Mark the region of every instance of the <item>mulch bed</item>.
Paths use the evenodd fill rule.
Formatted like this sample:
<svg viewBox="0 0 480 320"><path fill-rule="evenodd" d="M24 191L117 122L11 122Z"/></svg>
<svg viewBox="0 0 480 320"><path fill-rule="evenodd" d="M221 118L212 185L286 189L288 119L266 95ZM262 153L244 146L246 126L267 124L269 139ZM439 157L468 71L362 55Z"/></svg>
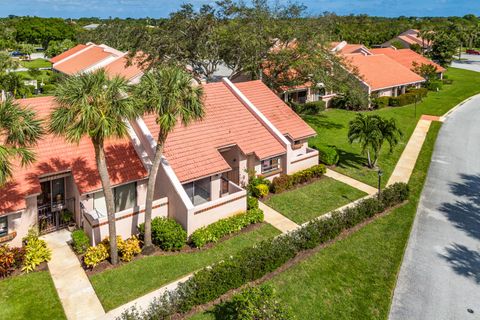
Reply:
<svg viewBox="0 0 480 320"><path fill-rule="evenodd" d="M146 255L141 253L134 257L133 261L141 259L146 257L159 256L168 256L182 254L194 253L208 250L225 241L236 236L240 235L244 233L250 232L259 228L265 223L259 223L250 225L237 232L227 235L217 242L215 243L209 243L200 249L192 246L189 243L180 250L176 251L165 251L155 246L152 254ZM89 269L83 262L83 255L76 255L82 265L87 275L90 276L120 267L131 262L125 262L119 261L118 265L112 265L109 260L105 260L100 263L93 269ZM73 247L70 248L73 250Z"/></svg>
<svg viewBox="0 0 480 320"><path fill-rule="evenodd" d="M26 274L25 272L21 271L21 268L17 269L15 269L9 276L2 278L0 276L0 281L25 274ZM29 272L32 273L34 272L49 271L47 262L42 262L41 264L37 266L37 268L33 271Z"/></svg>

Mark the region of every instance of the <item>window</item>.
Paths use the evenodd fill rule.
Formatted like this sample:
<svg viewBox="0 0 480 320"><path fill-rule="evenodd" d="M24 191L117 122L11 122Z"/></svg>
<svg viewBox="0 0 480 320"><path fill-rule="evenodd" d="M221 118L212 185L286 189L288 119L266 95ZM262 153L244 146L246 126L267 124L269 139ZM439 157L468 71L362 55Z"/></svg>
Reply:
<svg viewBox="0 0 480 320"><path fill-rule="evenodd" d="M211 184L211 178L205 178L185 184L183 186L185 190L193 205L198 205L210 201L211 197L211 192L210 188Z"/></svg>
<svg viewBox="0 0 480 320"><path fill-rule="evenodd" d="M5 215L5 217L0 217L0 236L4 236L8 234L8 219Z"/></svg>
<svg viewBox="0 0 480 320"><path fill-rule="evenodd" d="M114 188L115 211L115 212L124 211L122 210L130 209L137 205L136 188L136 183L130 183Z"/></svg>
<svg viewBox="0 0 480 320"><path fill-rule="evenodd" d="M136 206L137 204L136 182L123 185L114 188L113 191L114 198L115 212L119 212L125 210L130 209ZM103 217L107 215L106 203L103 191L94 193L94 208Z"/></svg>
<svg viewBox="0 0 480 320"><path fill-rule="evenodd" d="M271 158L266 160L262 160L261 164L262 166L261 171L262 169L262 173L269 173L278 170L280 167L280 158L278 157L274 158Z"/></svg>

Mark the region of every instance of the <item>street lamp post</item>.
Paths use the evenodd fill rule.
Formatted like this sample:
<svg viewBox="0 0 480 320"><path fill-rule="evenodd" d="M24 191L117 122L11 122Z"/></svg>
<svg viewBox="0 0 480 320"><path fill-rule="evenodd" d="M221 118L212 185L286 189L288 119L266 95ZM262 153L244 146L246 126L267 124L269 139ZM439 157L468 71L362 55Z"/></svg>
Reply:
<svg viewBox="0 0 480 320"><path fill-rule="evenodd" d="M378 198L380 201L381 191L381 178L383 174L383 171L379 168L378 172L377 170L378 178Z"/></svg>

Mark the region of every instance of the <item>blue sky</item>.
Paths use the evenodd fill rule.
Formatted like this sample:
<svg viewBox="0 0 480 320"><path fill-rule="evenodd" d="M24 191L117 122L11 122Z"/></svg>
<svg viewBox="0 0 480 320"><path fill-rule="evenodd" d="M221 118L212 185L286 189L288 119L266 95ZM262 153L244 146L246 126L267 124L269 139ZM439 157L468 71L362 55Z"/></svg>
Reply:
<svg viewBox="0 0 480 320"><path fill-rule="evenodd" d="M54 16L67 18L90 17L139 17L164 17L177 9L183 2L190 2L198 6L207 3L214 3L214 1L204 0L179 1L175 0L29 0L25 1L15 0L0 0L0 16L6 16L10 14L19 15L34 15L48 17ZM300 2L307 6L310 14L319 14L328 11L343 15L348 14L364 14L393 17L402 15L409 16L462 16L468 13L480 15L480 0L304 0Z"/></svg>

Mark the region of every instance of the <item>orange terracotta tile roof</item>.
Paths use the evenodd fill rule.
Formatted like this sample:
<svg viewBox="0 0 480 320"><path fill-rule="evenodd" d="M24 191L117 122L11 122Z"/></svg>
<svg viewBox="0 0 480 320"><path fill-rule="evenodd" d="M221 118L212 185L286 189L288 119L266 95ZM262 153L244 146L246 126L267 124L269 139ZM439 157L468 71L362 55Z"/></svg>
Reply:
<svg viewBox="0 0 480 320"><path fill-rule="evenodd" d="M61 54L51 58L50 61L53 63L55 63L64 59L74 54L87 47L88 46L84 44L80 44L62 53Z"/></svg>
<svg viewBox="0 0 480 320"><path fill-rule="evenodd" d="M14 179L0 190L0 215L16 211L25 208L25 196L37 194L40 190L39 176L70 170L76 185L80 194L92 192L101 188L101 182L97 171L93 146L88 138L82 139L78 145L67 143L63 138L46 133L34 149L36 160L32 165L24 168L15 163ZM113 185L120 184L145 178L147 173L133 146L128 138L107 141L105 147L109 173ZM40 118L46 119L55 105L53 97L41 97L18 100L21 105L34 109Z"/></svg>
<svg viewBox="0 0 480 320"><path fill-rule="evenodd" d="M374 54L383 54L387 56L406 67L412 70L415 62L419 65L426 64L435 66L438 72L445 72L446 69L420 54L417 53L412 50L408 49L404 49L384 48L378 48L369 50Z"/></svg>
<svg viewBox="0 0 480 320"><path fill-rule="evenodd" d="M118 76L123 77L128 80L132 79L143 74L143 69L140 65L139 59L133 59L132 63L128 65L128 57L123 56L110 63L105 67L105 71L111 76Z"/></svg>
<svg viewBox="0 0 480 320"><path fill-rule="evenodd" d="M61 72L65 74L72 75L76 73L80 72L92 66L113 55L112 53L107 51L103 48L98 46L90 46L90 48L67 60L63 60L58 62L53 65L53 69Z"/></svg>
<svg viewBox="0 0 480 320"><path fill-rule="evenodd" d="M409 69L383 54L373 55L351 54L353 55L345 55L345 62L351 67L355 67L358 71L360 76L370 87L372 91L373 91L385 88L389 88L408 84L424 82L426 80Z"/></svg>
<svg viewBox="0 0 480 320"><path fill-rule="evenodd" d="M316 135L316 132L304 121L260 80L255 81L236 83L237 88L252 102L283 135L289 135L293 140L297 140Z"/></svg>
<svg viewBox="0 0 480 320"><path fill-rule="evenodd" d="M186 127L180 124L168 136L164 150L164 154L179 180L183 183L222 172L229 171L230 167L219 152L218 149L226 146L237 145L245 155L255 154L257 158L264 159L286 153L285 148L255 117L232 92L224 83L212 83L204 85L204 100L205 116L203 120L193 122ZM153 115L142 117L155 140L160 130Z"/></svg>

